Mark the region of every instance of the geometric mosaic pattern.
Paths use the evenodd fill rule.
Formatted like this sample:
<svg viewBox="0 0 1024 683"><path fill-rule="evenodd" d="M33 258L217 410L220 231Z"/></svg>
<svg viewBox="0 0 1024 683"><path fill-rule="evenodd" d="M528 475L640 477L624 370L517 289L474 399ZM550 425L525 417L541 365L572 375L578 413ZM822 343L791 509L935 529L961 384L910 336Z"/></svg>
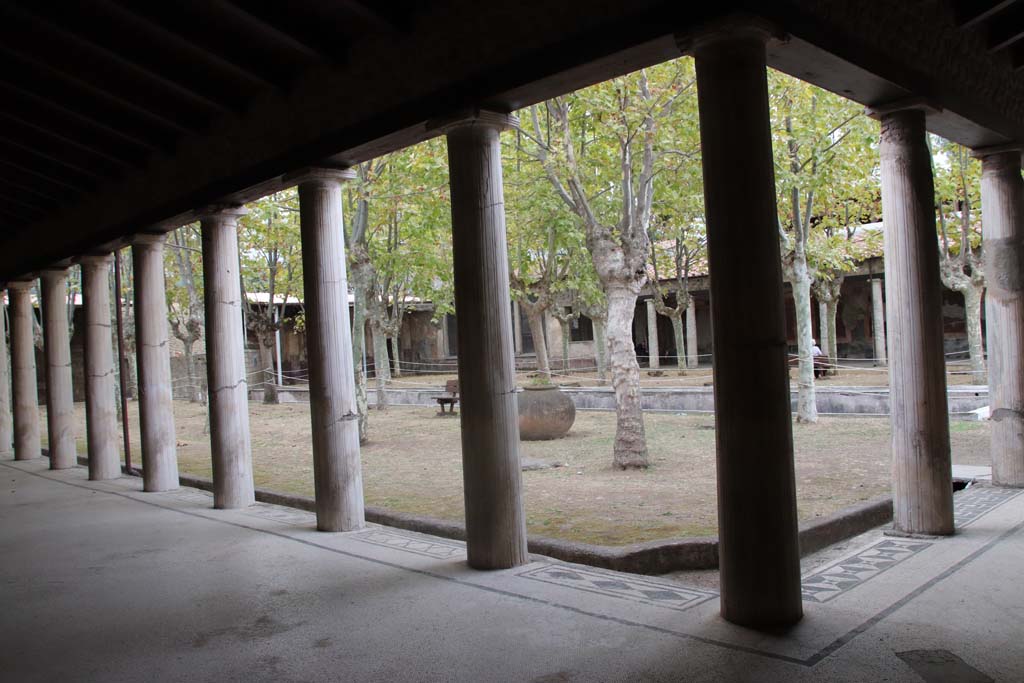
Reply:
<svg viewBox="0 0 1024 683"><path fill-rule="evenodd" d="M803 600L824 603L872 578L930 546L933 542L907 539L886 538L879 541L857 554L807 577L803 579L802 586Z"/></svg>
<svg viewBox="0 0 1024 683"><path fill-rule="evenodd" d="M888 538L879 541L858 554L817 572L803 579L802 589L804 601L826 602L876 576L891 567L933 544L929 541L909 539ZM973 486L954 495L954 515L956 528L963 528L1000 505L1024 492L1020 490L999 488L988 486Z"/></svg>
<svg viewBox="0 0 1024 683"><path fill-rule="evenodd" d="M295 509L274 505L257 503L245 509L245 515L266 519L271 519L275 521L297 526L308 526L315 521L311 513Z"/></svg>
<svg viewBox="0 0 1024 683"><path fill-rule="evenodd" d="M413 553L439 559L451 559L451 558L465 555L465 547L454 543L448 543L427 537L406 535L377 529L373 529L353 535L350 537L364 542L384 547L402 550Z"/></svg>
<svg viewBox="0 0 1024 683"><path fill-rule="evenodd" d="M544 565L521 573L518 576L556 585L676 610L685 610L717 597L717 593L673 584L650 581L629 576L605 574L599 571L561 565Z"/></svg>
<svg viewBox="0 0 1024 683"><path fill-rule="evenodd" d="M1024 492L1019 489L1011 489L986 486L973 486L954 495L954 514L956 527L964 527L971 523L994 508Z"/></svg>

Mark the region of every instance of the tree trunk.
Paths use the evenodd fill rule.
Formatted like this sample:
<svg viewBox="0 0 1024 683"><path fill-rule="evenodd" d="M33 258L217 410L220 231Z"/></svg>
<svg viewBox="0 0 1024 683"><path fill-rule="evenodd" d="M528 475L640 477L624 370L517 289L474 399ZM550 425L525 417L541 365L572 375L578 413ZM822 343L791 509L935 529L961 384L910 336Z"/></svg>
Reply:
<svg viewBox="0 0 1024 683"><path fill-rule="evenodd" d="M376 406L377 410L383 410L387 408L386 388L391 379L390 362L387 347L387 338L383 331L376 325L372 325L374 356L374 370L377 383L377 399Z"/></svg>
<svg viewBox="0 0 1024 683"><path fill-rule="evenodd" d="M796 258L793 265L794 274L792 287L795 305L799 362L797 423L816 423L818 419L815 394L813 360L811 353L812 332L811 327L811 300L810 293L811 281L807 271L806 261Z"/></svg>
<svg viewBox="0 0 1024 683"><path fill-rule="evenodd" d="M562 338L562 368L564 373L568 374L571 369L570 355L571 327L569 321L561 318L559 320Z"/></svg>
<svg viewBox="0 0 1024 683"><path fill-rule="evenodd" d="M686 311L686 364L688 368L697 368L699 364L699 357L698 346L695 301L691 295Z"/></svg>
<svg viewBox="0 0 1024 683"><path fill-rule="evenodd" d="M836 329L838 302L834 298L826 303L826 309L828 342L828 348L827 352L830 359L830 367L829 374L834 376L838 374L838 353L837 334Z"/></svg>
<svg viewBox="0 0 1024 683"><path fill-rule="evenodd" d="M274 357L274 334L271 330L265 335L260 334L258 339L260 364L263 371L258 380L263 388L263 403L268 404L279 404L276 382Z"/></svg>
<svg viewBox="0 0 1024 683"><path fill-rule="evenodd" d="M976 384L983 384L987 383L981 320L982 295L983 290L973 285L969 285L962 290L965 304L966 327L968 339L972 377L972 381Z"/></svg>
<svg viewBox="0 0 1024 683"><path fill-rule="evenodd" d="M614 446L613 467L620 469L638 469L648 467L646 442L640 392L639 371L632 336L632 326L637 298L636 292L630 287L609 285L606 290L608 301L607 335L613 388L616 395L617 426Z"/></svg>
<svg viewBox="0 0 1024 683"><path fill-rule="evenodd" d="M828 323L828 305L825 299L817 296L819 323L819 327L818 338L819 346L826 355L830 354Z"/></svg>
<svg viewBox="0 0 1024 683"><path fill-rule="evenodd" d="M537 310L532 307L527 307L527 318L533 339L534 350L536 355L537 371L545 377L550 380L551 374L544 330L544 314L543 310Z"/></svg>
<svg viewBox="0 0 1024 683"><path fill-rule="evenodd" d="M369 439L369 420L367 392L367 377L364 364L365 345L366 309L364 290L357 283L353 288L353 326L352 337L354 372L359 429L360 444L366 444Z"/></svg>
<svg viewBox="0 0 1024 683"><path fill-rule="evenodd" d="M393 353L393 358L392 377L402 377L402 371L400 357L400 339L398 329L394 333L390 338L392 343L391 346Z"/></svg>
<svg viewBox="0 0 1024 683"><path fill-rule="evenodd" d="M190 341L183 344L188 386L188 393L190 402L195 403L201 403L203 400L203 392L198 377L195 364L195 355Z"/></svg>
<svg viewBox="0 0 1024 683"><path fill-rule="evenodd" d="M607 380L607 357L608 345L605 321L598 319L592 318L594 337L593 341L595 353L595 359L599 383L604 384Z"/></svg>
<svg viewBox="0 0 1024 683"><path fill-rule="evenodd" d="M684 330L683 313L679 311L677 306L674 313L669 316L672 323L675 341L676 355L676 363L679 375L686 375L686 369L685 337Z"/></svg>

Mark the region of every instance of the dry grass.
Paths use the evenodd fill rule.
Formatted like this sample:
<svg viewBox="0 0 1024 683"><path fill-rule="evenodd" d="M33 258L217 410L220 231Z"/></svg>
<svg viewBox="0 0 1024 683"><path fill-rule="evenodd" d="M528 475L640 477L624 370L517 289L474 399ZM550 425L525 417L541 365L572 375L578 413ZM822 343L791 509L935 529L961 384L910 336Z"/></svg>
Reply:
<svg viewBox="0 0 1024 683"><path fill-rule="evenodd" d="M671 537L715 533L717 523L713 418L650 413L645 418L652 468L642 472L616 472L610 466L615 414L604 412L580 412L569 436L556 441L522 443L523 456L565 463L564 467L523 473L529 532L559 538L614 545ZM463 516L461 452L458 419L436 417L434 408L396 407L371 414L371 443L361 451L367 504L457 521ZM794 425L799 518L812 519L888 491L889 484L889 427L886 418L823 418L816 426ZM309 408L304 404L265 405L253 402L250 406L252 442L256 483L259 487L312 496ZM209 439L204 435L205 409L196 404L175 402L180 469L183 473L211 477ZM954 463L987 464L989 424L954 422L951 427ZM76 405L80 449L84 449L84 405ZM138 439L137 404L131 403L132 434ZM135 463L140 462L136 444Z"/></svg>

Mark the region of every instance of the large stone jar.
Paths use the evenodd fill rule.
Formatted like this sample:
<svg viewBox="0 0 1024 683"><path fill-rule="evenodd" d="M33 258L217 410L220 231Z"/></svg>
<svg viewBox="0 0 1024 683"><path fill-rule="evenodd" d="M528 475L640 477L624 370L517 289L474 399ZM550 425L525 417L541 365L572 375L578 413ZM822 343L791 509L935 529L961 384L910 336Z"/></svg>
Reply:
<svg viewBox="0 0 1024 683"><path fill-rule="evenodd" d="M528 441L557 439L564 436L574 423L576 410L572 399L561 391L556 384L526 386L518 395L519 430L521 439Z"/></svg>

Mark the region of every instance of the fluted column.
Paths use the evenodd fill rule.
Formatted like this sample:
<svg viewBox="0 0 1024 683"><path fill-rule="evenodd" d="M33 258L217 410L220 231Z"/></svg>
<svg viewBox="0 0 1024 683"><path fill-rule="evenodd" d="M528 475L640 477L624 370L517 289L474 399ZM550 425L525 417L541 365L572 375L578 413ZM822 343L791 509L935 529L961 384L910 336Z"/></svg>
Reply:
<svg viewBox="0 0 1024 683"><path fill-rule="evenodd" d="M13 427L11 393L12 387L8 356L7 327L7 305L0 300L0 455L13 454ZM0 292L0 297L5 296Z"/></svg>
<svg viewBox="0 0 1024 683"><path fill-rule="evenodd" d="M140 424L144 490L149 493L178 489L179 483L168 336L168 327L164 271L164 251L165 235L138 235L132 241L132 259L134 271L134 312L135 322Z"/></svg>
<svg viewBox="0 0 1024 683"><path fill-rule="evenodd" d="M48 447L51 469L67 469L77 465L77 458L74 429L74 412L67 297L67 269L51 269L42 271L42 306L46 388Z"/></svg>
<svg viewBox="0 0 1024 683"><path fill-rule="evenodd" d="M694 298L691 294L686 310L686 367L692 369L697 368L699 364L699 357L697 337L696 307Z"/></svg>
<svg viewBox="0 0 1024 683"><path fill-rule="evenodd" d="M365 525L357 405L349 314L341 182L354 177L354 172L347 170L313 169L297 175L300 210L307 351L309 378L317 528L322 531L349 531L361 528Z"/></svg>
<svg viewBox="0 0 1024 683"><path fill-rule="evenodd" d="M657 325L657 310L653 299L646 299L646 306L649 368L660 368L660 352L658 340Z"/></svg>
<svg viewBox="0 0 1024 683"><path fill-rule="evenodd" d="M39 421L37 373L36 369L33 325L35 315L31 299L33 281L8 282L8 292L10 300L11 334L11 359L14 441L15 460L30 460L41 456L41 442Z"/></svg>
<svg viewBox="0 0 1024 683"><path fill-rule="evenodd" d="M255 503L248 411L248 388L245 363L237 231L237 218L247 212L239 207L219 211L201 218L204 289L206 358L209 395L210 432L215 508L227 509L244 507Z"/></svg>
<svg viewBox="0 0 1024 683"><path fill-rule="evenodd" d="M754 628L792 623L802 618L802 607L786 331L766 74L766 32L738 25L707 33L694 42L707 225L713 335L721 590L721 615L729 621Z"/></svg>
<svg viewBox="0 0 1024 683"><path fill-rule="evenodd" d="M447 134L453 226L454 290L457 313L461 424L468 558L470 566L480 569L506 568L527 563L525 520L522 503L517 404L510 305L504 204L499 133L514 122L508 115L478 111L467 118L443 127Z"/></svg>
<svg viewBox="0 0 1024 683"><path fill-rule="evenodd" d="M877 114L881 120L881 197L883 210L887 328L893 468L894 529L898 532L921 534L953 534L952 480L944 356L938 246L934 209L934 189L925 125L925 112L918 108L888 108Z"/></svg>
<svg viewBox="0 0 1024 683"><path fill-rule="evenodd" d="M85 316L84 345L84 365L87 439L89 479L94 480L114 479L120 476L120 461L115 386L115 376L111 329L110 285L109 276L113 255L81 257L83 303Z"/></svg>
<svg viewBox="0 0 1024 683"><path fill-rule="evenodd" d="M982 204L984 270L987 284L986 313L991 421L991 450L993 483L1004 486L1024 487L1024 183L1021 176L1021 147L1010 149L977 151L982 160L981 198Z"/></svg>
<svg viewBox="0 0 1024 683"><path fill-rule="evenodd" d="M882 367L887 366L885 322L885 307L883 297L883 280L876 276L871 278L872 302L872 321L875 362L876 366Z"/></svg>

